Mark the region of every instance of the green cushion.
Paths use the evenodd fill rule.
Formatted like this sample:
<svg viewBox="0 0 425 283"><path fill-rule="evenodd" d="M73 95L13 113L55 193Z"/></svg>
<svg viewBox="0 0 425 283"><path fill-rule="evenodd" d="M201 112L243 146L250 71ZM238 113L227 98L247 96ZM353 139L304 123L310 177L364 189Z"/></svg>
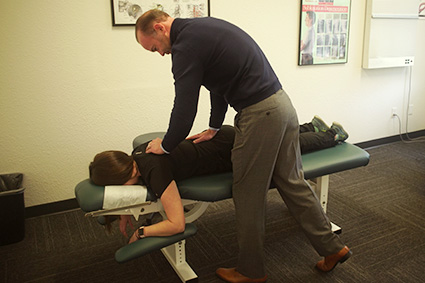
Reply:
<svg viewBox="0 0 425 283"><path fill-rule="evenodd" d="M369 161L369 154L362 149L354 145L346 143L343 143L334 147L309 153L302 155L303 167L306 180L362 166L366 166ZM178 182L178 187L182 198L195 200L199 200L213 202L233 197L232 196L232 181L233 183L232 173L224 173L222 174L212 175L193 177L183 181Z"/></svg>
<svg viewBox="0 0 425 283"><path fill-rule="evenodd" d="M98 186L92 183L89 179L85 179L76 185L75 190L75 195L80 207L83 211L88 212L99 210L103 208L104 191L105 187L103 186ZM152 192L148 191L146 201L152 201L156 200L156 196Z"/></svg>
<svg viewBox="0 0 425 283"><path fill-rule="evenodd" d="M306 180L358 167L367 165L369 161L369 153L358 147L347 143L343 143L335 147L309 153L302 155L303 167ZM210 202L231 198L232 196L232 173L219 174L194 177L177 183L182 198L186 199L199 200ZM196 225L188 223L184 232L179 234L167 237L148 237L123 247L116 252L115 259L120 263L125 262L170 245L194 235L197 231ZM82 210L88 212L102 209L104 193L104 187L95 185L87 179L77 184L75 191L76 198ZM162 137L164 133L159 132L139 136L133 142L133 147L157 137ZM154 200L153 194L148 194L148 200Z"/></svg>
<svg viewBox="0 0 425 283"><path fill-rule="evenodd" d="M187 238L197 233L197 227L192 223L187 223L184 232L175 235L164 237L147 237L127 245L123 247L116 251L115 256L115 260L120 263L123 263L160 249L163 248Z"/></svg>
<svg viewBox="0 0 425 283"><path fill-rule="evenodd" d="M136 137L133 141L133 149L140 145L144 143L152 140L156 138L163 138L165 134L165 132L152 132L154 133L149 133L140 135Z"/></svg>
<svg viewBox="0 0 425 283"><path fill-rule="evenodd" d="M103 206L104 190L104 186L99 186L95 185L88 179L86 179L77 184L75 188L75 195L80 207L83 211L88 212L99 210L101 210Z"/></svg>
<svg viewBox="0 0 425 283"><path fill-rule="evenodd" d="M343 143L334 147L305 154L302 155L303 168L306 179L310 179L354 168L367 165L369 161L369 154L364 150L357 146L347 143Z"/></svg>
<svg viewBox="0 0 425 283"><path fill-rule="evenodd" d="M181 197L187 199L204 201L211 202L227 199L232 197L232 189L233 177L231 172L219 174L211 175L199 176L184 180L177 183Z"/></svg>
<svg viewBox="0 0 425 283"><path fill-rule="evenodd" d="M369 154L364 150L354 145L347 143L343 143L334 147L301 155L302 157L305 179L310 179L358 167L367 165L369 161ZM211 175L193 177L189 179L178 182L178 187L182 198L196 200L211 202L226 199L232 197L232 173L225 173L221 174ZM102 209L103 204L104 186L97 186L93 184L88 179L79 183L75 189L75 194L78 202L82 210L87 212ZM155 200L154 194L148 193L148 200Z"/></svg>

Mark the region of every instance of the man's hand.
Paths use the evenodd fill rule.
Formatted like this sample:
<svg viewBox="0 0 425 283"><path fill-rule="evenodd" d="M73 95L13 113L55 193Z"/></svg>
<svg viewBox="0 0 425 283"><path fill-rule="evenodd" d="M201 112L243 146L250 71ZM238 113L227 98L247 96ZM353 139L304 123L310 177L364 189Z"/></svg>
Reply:
<svg viewBox="0 0 425 283"><path fill-rule="evenodd" d="M162 149L161 147L162 139L158 138L157 138L153 140L148 144L148 145L146 149L146 153L153 153L159 155L161 155L165 153Z"/></svg>
<svg viewBox="0 0 425 283"><path fill-rule="evenodd" d="M217 131L210 129L208 129L198 134L188 137L187 139L193 140L193 143L198 143L210 140L216 135Z"/></svg>

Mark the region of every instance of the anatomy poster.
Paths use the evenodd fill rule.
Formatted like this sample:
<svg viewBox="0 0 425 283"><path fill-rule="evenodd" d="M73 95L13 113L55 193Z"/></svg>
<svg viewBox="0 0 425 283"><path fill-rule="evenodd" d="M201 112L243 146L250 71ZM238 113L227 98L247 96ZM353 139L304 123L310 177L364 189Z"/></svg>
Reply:
<svg viewBox="0 0 425 283"><path fill-rule="evenodd" d="M343 63L347 63L348 53L349 25L350 21L350 0L301 0L301 7L299 53L299 65L309 65L324 64Z"/></svg>
<svg viewBox="0 0 425 283"><path fill-rule="evenodd" d="M139 16L145 12L152 9L159 9L167 13L174 18L184 18L205 17L209 16L209 0L161 0L156 2L147 0L111 0L113 25L115 26L120 25L134 25Z"/></svg>

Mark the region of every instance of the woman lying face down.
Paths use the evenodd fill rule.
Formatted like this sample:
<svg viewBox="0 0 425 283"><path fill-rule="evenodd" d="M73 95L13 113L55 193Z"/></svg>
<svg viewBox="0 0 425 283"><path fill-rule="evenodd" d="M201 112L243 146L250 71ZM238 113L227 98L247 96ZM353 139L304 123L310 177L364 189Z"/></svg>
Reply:
<svg viewBox="0 0 425 283"><path fill-rule="evenodd" d="M149 142L143 144L134 149L132 156L120 151L107 151L97 154L89 167L91 180L94 184L103 186L110 185L129 185L140 184L144 185L160 199L168 219L155 224L144 227L135 231L130 239L129 243L133 242L142 237L157 236L168 236L183 232L185 227L184 211L176 182L194 176L230 172L232 168L231 159L231 151L234 139L234 129L230 126L223 126L213 139L207 142L195 144L190 140L186 140L180 143L177 148L167 155L155 155L146 153ZM128 223L133 228L130 215L121 215L120 220L120 232L127 237L126 229Z"/></svg>
<svg viewBox="0 0 425 283"><path fill-rule="evenodd" d="M93 183L99 185L126 185L143 184L161 200L168 219L156 224L148 226L143 228L143 237L154 236L167 236L182 232L185 226L184 214L180 196L175 182L194 176L227 172L232 171L231 156L235 133L234 127L224 125L212 140L195 144L190 140L183 141L169 155L158 155L145 153L149 142L143 144L134 149L131 155L118 151L107 151L97 154L90 166L90 178ZM300 146L302 152L312 151L334 146L339 142L346 139L348 135L338 123L329 128L317 115L311 122L300 126ZM127 237L126 231L127 223L132 227L131 216L120 216L120 231ZM132 236L130 242L137 240L139 235L138 230Z"/></svg>

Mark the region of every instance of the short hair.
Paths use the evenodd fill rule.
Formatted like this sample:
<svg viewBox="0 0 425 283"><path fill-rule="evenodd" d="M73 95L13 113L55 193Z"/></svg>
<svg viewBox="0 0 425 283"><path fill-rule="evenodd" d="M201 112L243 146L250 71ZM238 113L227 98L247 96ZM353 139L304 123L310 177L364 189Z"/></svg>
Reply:
<svg viewBox="0 0 425 283"><path fill-rule="evenodd" d="M312 21L312 24L315 24L316 18L316 13L313 11L307 11L306 13Z"/></svg>
<svg viewBox="0 0 425 283"><path fill-rule="evenodd" d="M138 31L140 31L145 35L152 35L154 32L153 25L154 23L163 22L167 20L170 16L167 13L157 9L153 9L146 12L138 18L135 25L136 41L137 39L137 35Z"/></svg>
<svg viewBox="0 0 425 283"><path fill-rule="evenodd" d="M134 161L133 157L121 151L105 151L100 153L95 156L93 162L90 163L89 168L90 178L93 183L100 186L111 185L122 185L131 179L133 173Z"/></svg>

